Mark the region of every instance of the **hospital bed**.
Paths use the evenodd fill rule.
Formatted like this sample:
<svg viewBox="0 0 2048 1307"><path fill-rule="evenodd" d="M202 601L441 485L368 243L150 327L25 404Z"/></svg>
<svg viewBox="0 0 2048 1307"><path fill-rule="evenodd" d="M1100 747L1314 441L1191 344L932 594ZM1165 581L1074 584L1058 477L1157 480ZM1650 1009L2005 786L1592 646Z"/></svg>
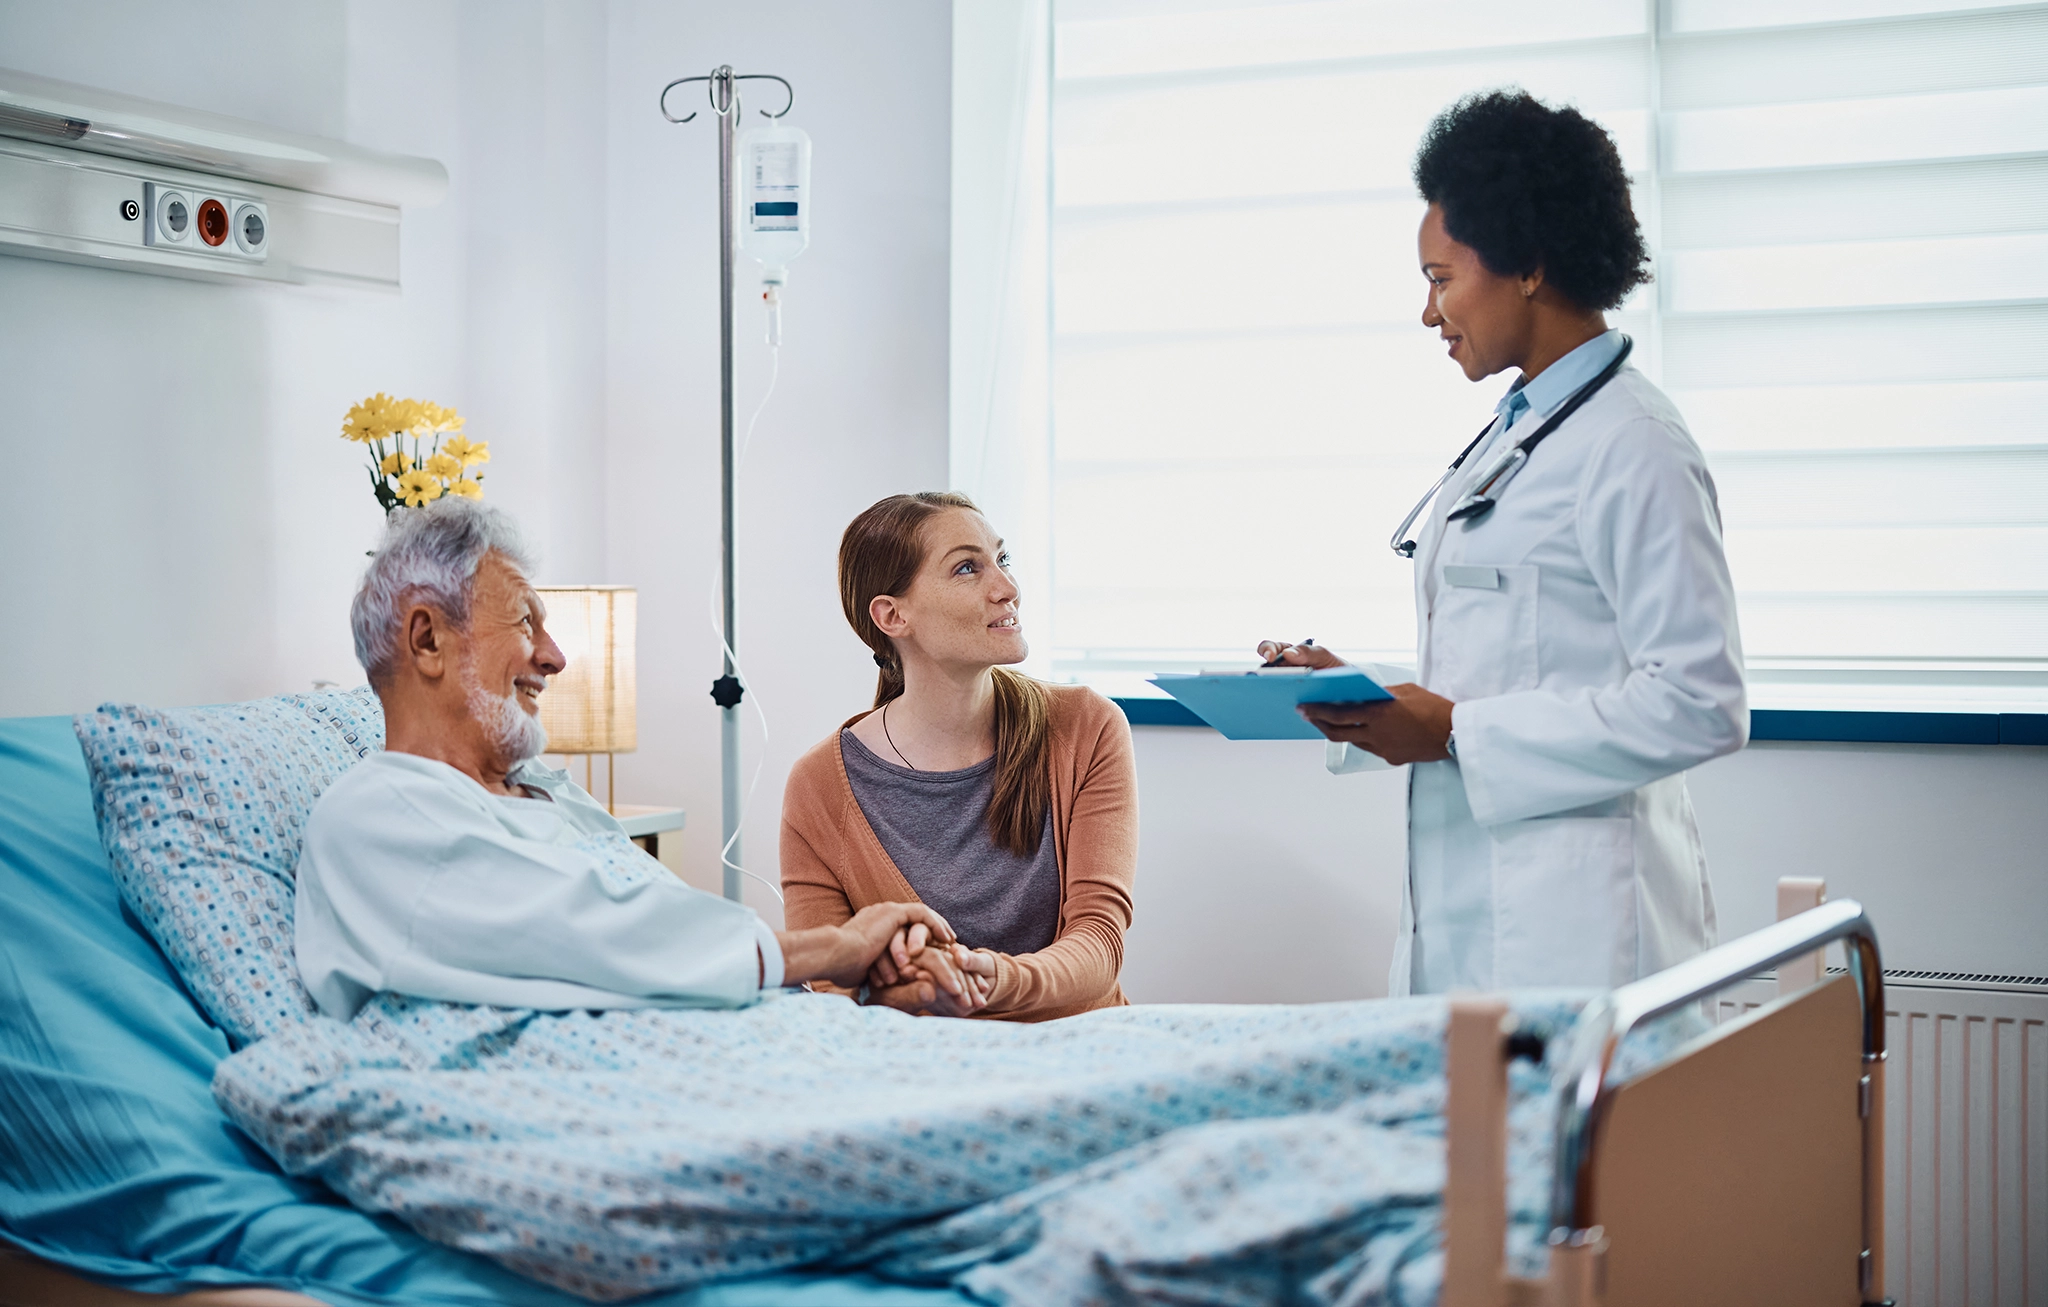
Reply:
<svg viewBox="0 0 2048 1307"><path fill-rule="evenodd" d="M1506 1061L1523 1044L1501 1030L1502 1003L1462 1000L1450 1021L1445 1304L1746 1302L1856 1303L1880 1299L1882 999L1874 933L1858 907L1844 901L1801 915L1599 1000L1564 1057L1571 1068L1557 1132L1556 1240L1546 1281L1521 1281L1503 1272ZM0 1307L99 1307L153 1303L197 1307L396 1303L563 1306L575 1301L339 1203L317 1185L286 1177L222 1119L208 1088L213 1067L228 1051L143 930L124 912L98 841L86 776L67 718L0 721L0 901L7 918L0 954L0 1237ZM1850 972L1749 1014L1637 1078L1618 1077L1612 1057L1629 1032L1735 981L1839 939L1848 945ZM853 1276L781 1275L640 1300L644 1307L964 1305L964 1295ZM32 1078L45 1091L32 1139L8 1095ZM319 1272L293 1282L246 1268L289 1253Z"/></svg>

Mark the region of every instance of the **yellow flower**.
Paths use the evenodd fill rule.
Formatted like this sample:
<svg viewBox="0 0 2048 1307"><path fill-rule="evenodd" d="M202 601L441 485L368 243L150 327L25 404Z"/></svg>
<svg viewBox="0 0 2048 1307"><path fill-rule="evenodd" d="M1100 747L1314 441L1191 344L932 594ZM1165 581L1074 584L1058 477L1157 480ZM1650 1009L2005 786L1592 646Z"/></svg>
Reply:
<svg viewBox="0 0 2048 1307"><path fill-rule="evenodd" d="M469 442L460 434L452 436L441 444L441 452L461 460L464 468L490 462L488 442Z"/></svg>
<svg viewBox="0 0 2048 1307"><path fill-rule="evenodd" d="M459 460L444 453L436 453L427 459L423 465L424 469L433 476L445 481L458 477L462 472L462 466Z"/></svg>
<svg viewBox="0 0 2048 1307"><path fill-rule="evenodd" d="M442 407L429 401L405 401L412 406L410 429L416 434L424 436L439 432L459 432L463 426L463 420L455 409Z"/></svg>
<svg viewBox="0 0 2048 1307"><path fill-rule="evenodd" d="M447 488L448 492L463 497L475 500L481 500L483 496L482 488L477 481L466 477L452 482Z"/></svg>
<svg viewBox="0 0 2048 1307"><path fill-rule="evenodd" d="M407 429L413 420L409 401L400 401L380 392L352 407L346 415L341 433L344 439L366 443L384 438L395 432Z"/></svg>
<svg viewBox="0 0 2048 1307"><path fill-rule="evenodd" d="M381 472L388 476L397 475L408 471L412 465L412 456L402 451L388 454L379 465Z"/></svg>
<svg viewBox="0 0 2048 1307"><path fill-rule="evenodd" d="M443 488L431 474L422 470L415 470L404 473L398 480L396 489L408 507L418 507L439 497L443 492Z"/></svg>

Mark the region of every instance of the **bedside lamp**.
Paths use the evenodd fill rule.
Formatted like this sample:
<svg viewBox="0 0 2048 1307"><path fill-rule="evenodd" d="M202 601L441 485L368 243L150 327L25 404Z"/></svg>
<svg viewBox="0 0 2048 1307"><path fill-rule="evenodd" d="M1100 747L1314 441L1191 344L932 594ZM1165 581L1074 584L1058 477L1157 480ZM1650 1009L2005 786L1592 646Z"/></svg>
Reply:
<svg viewBox="0 0 2048 1307"><path fill-rule="evenodd" d="M637 590L619 586L580 586L576 587L535 587L546 607L546 625L567 658L567 669L553 678L540 703L540 720L548 735L548 753L585 756L585 790L591 789L593 755L607 755L608 782L607 809L615 809L614 754L637 749L635 669Z"/></svg>

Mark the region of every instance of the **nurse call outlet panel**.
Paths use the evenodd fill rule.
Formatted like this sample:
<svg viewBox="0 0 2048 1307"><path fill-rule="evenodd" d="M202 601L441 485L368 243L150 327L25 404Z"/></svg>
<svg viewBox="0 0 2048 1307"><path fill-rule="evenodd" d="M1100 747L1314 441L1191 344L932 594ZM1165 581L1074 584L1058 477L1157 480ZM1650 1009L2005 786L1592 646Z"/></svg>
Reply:
<svg viewBox="0 0 2048 1307"><path fill-rule="evenodd" d="M263 261L268 255L269 217L267 206L261 201L203 189L146 182L141 217L145 244L247 261Z"/></svg>

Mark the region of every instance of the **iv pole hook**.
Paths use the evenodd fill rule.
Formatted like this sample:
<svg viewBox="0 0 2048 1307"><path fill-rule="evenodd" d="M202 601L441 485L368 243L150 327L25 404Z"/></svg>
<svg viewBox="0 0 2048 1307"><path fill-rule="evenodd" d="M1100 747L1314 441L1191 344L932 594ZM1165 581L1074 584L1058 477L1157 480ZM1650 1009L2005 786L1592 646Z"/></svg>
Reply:
<svg viewBox="0 0 2048 1307"><path fill-rule="evenodd" d="M782 84L786 95L785 107L780 111L759 110L762 116L774 119L785 116L793 107L793 87L784 77L768 74L730 74L729 69L722 68L711 74L676 79L663 88L658 102L664 119L675 124L691 122L697 115L696 110L684 117L674 117L666 107L666 97L675 87L692 82L705 82L713 111L721 115L730 112L731 105L720 106L717 101L717 82L721 74L725 74L730 83L745 80L772 80Z"/></svg>

